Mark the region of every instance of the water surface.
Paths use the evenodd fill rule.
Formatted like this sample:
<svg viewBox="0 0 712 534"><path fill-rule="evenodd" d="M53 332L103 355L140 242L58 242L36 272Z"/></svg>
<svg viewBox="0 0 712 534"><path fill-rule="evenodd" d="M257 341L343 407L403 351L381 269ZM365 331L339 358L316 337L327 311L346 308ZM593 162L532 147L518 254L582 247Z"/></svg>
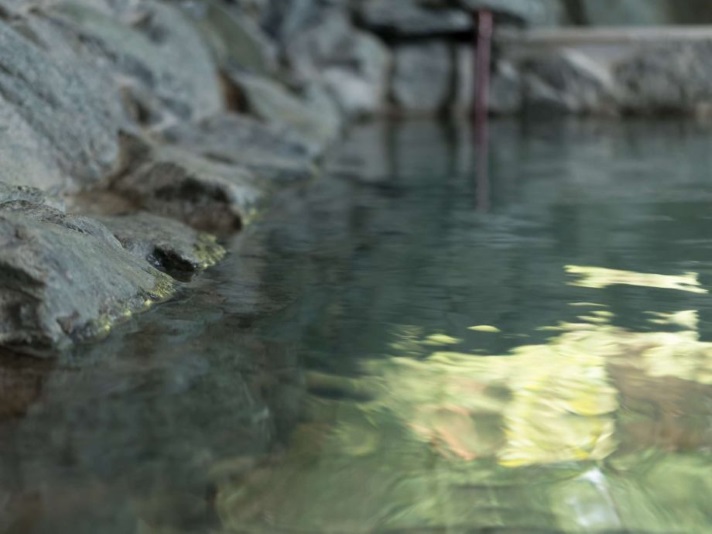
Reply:
<svg viewBox="0 0 712 534"><path fill-rule="evenodd" d="M532 124L502 121L492 124L487 177L469 127L421 122L361 125L328 159L326 174L314 184L283 194L269 213L231 243L227 260L192 284L180 298L122 326L101 343L84 346L49 366L3 362L0 417L0 532L231 532L235 533L486 532L556 533L571 532L707 533L712 530L710 451L712 440L712 304L708 291L712 277L712 128L677 122L559 122Z"/></svg>

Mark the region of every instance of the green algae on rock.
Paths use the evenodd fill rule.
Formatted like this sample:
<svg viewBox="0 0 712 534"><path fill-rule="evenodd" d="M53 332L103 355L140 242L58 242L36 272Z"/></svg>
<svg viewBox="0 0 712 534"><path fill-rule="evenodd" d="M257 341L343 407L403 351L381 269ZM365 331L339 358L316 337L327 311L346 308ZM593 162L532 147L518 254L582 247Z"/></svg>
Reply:
<svg viewBox="0 0 712 534"><path fill-rule="evenodd" d="M11 350L42 356L67 346L74 341L96 336L107 331L113 323L156 302L167 299L174 291L174 280L128 252L104 226L87 218L72 216L46 204L23 200L11 200L0 204L0 231L4 252L0 262L0 319L0 345Z"/></svg>

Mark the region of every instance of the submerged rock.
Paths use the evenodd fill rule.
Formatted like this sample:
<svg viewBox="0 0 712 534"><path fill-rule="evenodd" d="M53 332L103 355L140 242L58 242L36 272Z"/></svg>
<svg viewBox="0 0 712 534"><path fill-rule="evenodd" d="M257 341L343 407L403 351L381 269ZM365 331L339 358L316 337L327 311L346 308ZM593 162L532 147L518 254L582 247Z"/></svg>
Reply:
<svg viewBox="0 0 712 534"><path fill-rule="evenodd" d="M0 239L4 248L0 261L0 347L44 356L49 349L62 348L78 338L96 335L108 329L113 322L158 300L165 299L172 291L172 282L168 277L126 251L104 226L90 219L68 215L45 202L38 192L25 191L20 194L5 190L0 198Z"/></svg>
<svg viewBox="0 0 712 534"><path fill-rule="evenodd" d="M139 258L144 259L161 271L181 280L189 279L192 275L217 263L224 256L225 251L211 235L199 232L177 221L143 212L124 216L103 217L99 219L113 234L128 252Z"/></svg>

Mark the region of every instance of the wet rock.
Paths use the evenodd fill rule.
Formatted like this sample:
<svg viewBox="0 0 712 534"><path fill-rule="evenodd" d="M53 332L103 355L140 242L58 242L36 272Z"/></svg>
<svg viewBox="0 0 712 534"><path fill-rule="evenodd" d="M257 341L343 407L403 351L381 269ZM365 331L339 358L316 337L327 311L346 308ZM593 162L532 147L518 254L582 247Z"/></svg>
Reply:
<svg viewBox="0 0 712 534"><path fill-rule="evenodd" d="M210 46L216 61L221 67L228 70L238 68L262 75L268 75L277 71L277 52L275 47L256 22L239 11L214 0L192 0L181 4L187 14L196 21L206 41Z"/></svg>
<svg viewBox="0 0 712 534"><path fill-rule="evenodd" d="M45 351L64 347L78 338L95 335L106 330L111 323L131 312L145 308L148 303L168 297L172 290L170 279L145 262L129 254L103 225L89 219L71 216L46 204L8 198L6 202L0 202L0 237L3 247L3 254L0 260L0 347L45 356Z"/></svg>
<svg viewBox="0 0 712 534"><path fill-rule="evenodd" d="M16 30L0 20L0 48L3 52L0 58L0 116L3 120L0 132L0 151L7 174L5 180L48 188L66 189L72 186L95 182L115 167L119 157L119 148L117 134L121 121L119 98L104 79L72 52L71 45L50 25L34 16L17 23Z"/></svg>
<svg viewBox="0 0 712 534"><path fill-rule="evenodd" d="M248 117L235 114L224 114L203 121L197 125L176 124L160 132L163 140L198 154L214 162L238 165L246 168L269 187L269 183L291 182L312 178L315 172L309 148L300 137L296 137L293 132L277 125L267 125Z"/></svg>
<svg viewBox="0 0 712 534"><path fill-rule="evenodd" d="M548 113L552 112L582 114L614 114L616 108L614 83L609 71L590 57L571 50L565 51L528 60L523 67L524 77L524 105L528 111L538 113Z"/></svg>
<svg viewBox="0 0 712 534"><path fill-rule="evenodd" d="M620 104L624 111L643 114L676 113L692 113L707 114L712 108L712 42L690 42L686 43L670 44L642 48L631 57L624 60L614 68L614 77L620 92Z"/></svg>
<svg viewBox="0 0 712 534"><path fill-rule="evenodd" d="M392 37L409 37L442 36L472 32L472 17L462 10L454 9L430 9L420 6L412 0L368 0L360 7L360 16L364 25L370 30L380 34Z"/></svg>
<svg viewBox="0 0 712 534"><path fill-rule="evenodd" d="M300 135L312 154L318 154L339 134L339 124L334 122L329 113L325 115L315 106L309 106L307 102L290 92L284 87L269 79L250 75L236 75L234 78L241 90L251 114L262 119L268 123L288 126Z"/></svg>
<svg viewBox="0 0 712 534"><path fill-rule="evenodd" d="M442 111L450 95L451 83L453 75L453 65L451 53L447 44L440 42L402 44L397 47L395 54L395 64L392 85L392 96L395 104L402 113L409 114L433 114Z"/></svg>
<svg viewBox="0 0 712 534"><path fill-rule="evenodd" d="M328 88L346 116L351 118L374 114L385 109L389 71L391 62L387 48L377 39L371 35L356 29L342 12L330 11L317 22L296 36L286 51L295 75L302 81L318 81Z"/></svg>
<svg viewBox="0 0 712 534"><path fill-rule="evenodd" d="M179 280L188 280L197 272L216 264L223 256L225 251L211 235L196 231L180 222L144 212L124 216L100 217L99 221L104 224L130 253L139 258L144 259L159 270L166 273Z"/></svg>
<svg viewBox="0 0 712 534"><path fill-rule="evenodd" d="M141 11L125 22L117 17L110 17L98 10L76 2L65 2L48 10L49 14L84 43L84 50L95 62L98 68L110 71L118 84L131 94L144 106L151 107L160 102L161 109L149 109L156 115L164 113L186 120L195 120L218 113L223 106L217 71L210 52L200 35L183 13L168 4L151 1L141 3ZM146 94L153 96L155 100L145 97Z"/></svg>
<svg viewBox="0 0 712 534"><path fill-rule="evenodd" d="M218 233L229 233L240 229L264 199L264 190L257 186L257 180L247 169L232 165L208 160L184 150L173 147L152 146L148 148L131 169L112 179L110 190L129 198L137 208L181 221L197 229Z"/></svg>

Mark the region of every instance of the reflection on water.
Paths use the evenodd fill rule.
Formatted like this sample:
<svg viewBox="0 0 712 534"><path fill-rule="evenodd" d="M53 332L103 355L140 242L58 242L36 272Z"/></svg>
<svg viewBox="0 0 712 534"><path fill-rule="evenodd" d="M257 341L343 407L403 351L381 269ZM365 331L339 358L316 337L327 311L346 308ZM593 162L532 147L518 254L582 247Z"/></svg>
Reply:
<svg viewBox="0 0 712 534"><path fill-rule="evenodd" d="M636 122L624 125L570 122L544 124L492 123L487 199L476 171L483 166L468 127L417 123L363 125L328 161L329 172L319 183L284 195L273 212L236 240L226 261L194 284L185 296L127 324L101 344L82 347L57 363L38 366L9 360L0 363L0 532L204 533L539 532L707 533L711 531L712 373L712 306L708 293L711 272L712 129L688 123Z"/></svg>

